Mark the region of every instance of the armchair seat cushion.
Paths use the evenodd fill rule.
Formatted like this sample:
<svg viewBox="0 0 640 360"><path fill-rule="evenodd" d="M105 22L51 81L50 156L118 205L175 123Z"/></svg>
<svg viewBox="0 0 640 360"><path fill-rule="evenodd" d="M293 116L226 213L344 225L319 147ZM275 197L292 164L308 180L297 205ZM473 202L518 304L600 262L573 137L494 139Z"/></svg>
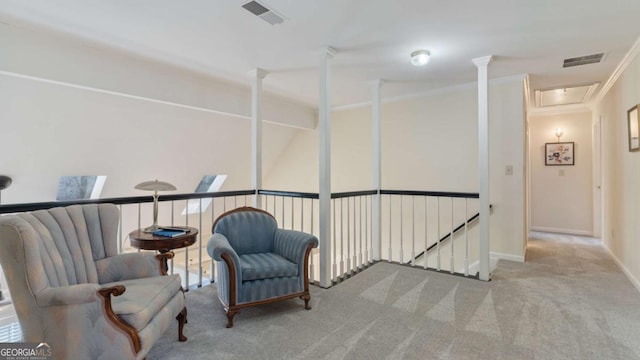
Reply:
<svg viewBox="0 0 640 360"><path fill-rule="evenodd" d="M180 292L181 282L179 275L176 274L168 276L160 276L128 280L104 284L105 287L120 285L124 285L127 289L122 295L112 298L112 306L115 313L134 328L139 331L145 328L148 323L162 310L166 307L169 302Z"/></svg>
<svg viewBox="0 0 640 360"><path fill-rule="evenodd" d="M239 256L241 272L243 281L247 281L273 278L298 276L298 272L299 266L296 264L275 253L256 253L254 254L247 254Z"/></svg>

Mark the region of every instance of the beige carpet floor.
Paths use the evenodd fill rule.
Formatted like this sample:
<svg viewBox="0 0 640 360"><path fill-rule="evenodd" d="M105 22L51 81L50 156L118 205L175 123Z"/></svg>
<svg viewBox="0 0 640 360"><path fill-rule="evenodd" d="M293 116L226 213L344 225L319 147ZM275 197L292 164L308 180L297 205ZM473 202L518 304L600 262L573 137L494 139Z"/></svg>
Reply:
<svg viewBox="0 0 640 360"><path fill-rule="evenodd" d="M234 328L226 330L224 310L217 300L215 285L187 292L189 322L184 329L189 341L177 343L177 325L172 325L148 355L148 359L469 359L608 359L640 359L640 295L597 241L586 238L535 233L529 241L526 263L499 261L490 283L381 262L331 289L312 288L312 311L305 311L301 300L293 300L246 309L236 315Z"/></svg>

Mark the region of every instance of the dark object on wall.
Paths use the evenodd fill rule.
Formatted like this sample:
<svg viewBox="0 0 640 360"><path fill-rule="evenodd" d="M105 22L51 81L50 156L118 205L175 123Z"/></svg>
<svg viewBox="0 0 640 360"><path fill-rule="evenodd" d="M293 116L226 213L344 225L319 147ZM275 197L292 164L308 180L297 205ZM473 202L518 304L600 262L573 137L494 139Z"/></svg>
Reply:
<svg viewBox="0 0 640 360"><path fill-rule="evenodd" d="M575 165L574 148L574 142L558 142L554 143L545 143L545 165L550 166Z"/></svg>
<svg viewBox="0 0 640 360"><path fill-rule="evenodd" d="M7 188L11 185L12 181L12 180L10 177L2 175L0 175L0 205L2 204L1 199L1 191Z"/></svg>
<svg viewBox="0 0 640 360"><path fill-rule="evenodd" d="M0 175L0 190L3 190L7 188L11 185L12 181L12 180L10 177L2 175Z"/></svg>
<svg viewBox="0 0 640 360"><path fill-rule="evenodd" d="M629 151L632 152L640 151L640 104L635 106L628 110L628 131L629 147Z"/></svg>

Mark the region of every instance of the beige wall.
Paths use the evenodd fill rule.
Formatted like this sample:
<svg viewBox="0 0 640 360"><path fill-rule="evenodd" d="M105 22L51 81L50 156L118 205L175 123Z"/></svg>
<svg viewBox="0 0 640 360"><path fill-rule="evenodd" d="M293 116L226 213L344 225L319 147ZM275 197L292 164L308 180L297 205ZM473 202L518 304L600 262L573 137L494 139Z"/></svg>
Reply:
<svg viewBox="0 0 640 360"><path fill-rule="evenodd" d="M478 159L477 92L474 85L444 93L382 104L382 185L383 189L478 192ZM523 260L525 244L524 216L524 122L522 78L493 81L490 85L490 110L491 202L494 207L491 220L491 250L513 260ZM372 144L370 107L332 111L332 192L371 189L371 154ZM315 192L318 188L318 131L301 131L294 138L265 180L265 188L284 189ZM505 175L505 165L513 166L513 175Z"/></svg>
<svg viewBox="0 0 640 360"><path fill-rule="evenodd" d="M638 289L640 289L640 216L640 152L628 152L627 110L640 103L640 58L636 57L629 65L601 102L597 103L593 111L593 123L600 121L602 126L603 174L603 208L604 220L602 230L602 236L604 244L611 252Z"/></svg>
<svg viewBox="0 0 640 360"><path fill-rule="evenodd" d="M251 139L250 120L245 116L251 113L250 89L223 83L196 73L183 70L68 37L43 32L39 29L23 28L0 24L0 37L4 55L0 57L0 116L2 127L0 134L0 167L2 174L13 177L13 185L2 193L3 204L55 200L58 180L61 175L107 175L102 197L144 195L132 187L139 182L151 179L161 179L176 184L179 194L193 191L204 174L229 174L223 190L248 189L251 183ZM266 94L264 115L293 127L264 123L263 167L266 174L275 160L300 128L314 127L314 109Z"/></svg>
<svg viewBox="0 0 640 360"><path fill-rule="evenodd" d="M592 209L592 138L591 111L578 113L542 116L531 116L530 121L531 184L531 208L532 230L546 231L584 235L592 235L593 226ZM575 166L545 166L544 158L545 154L545 143L553 143L558 141L555 132L555 128L562 128L564 133L560 140L564 142L574 142L575 160Z"/></svg>

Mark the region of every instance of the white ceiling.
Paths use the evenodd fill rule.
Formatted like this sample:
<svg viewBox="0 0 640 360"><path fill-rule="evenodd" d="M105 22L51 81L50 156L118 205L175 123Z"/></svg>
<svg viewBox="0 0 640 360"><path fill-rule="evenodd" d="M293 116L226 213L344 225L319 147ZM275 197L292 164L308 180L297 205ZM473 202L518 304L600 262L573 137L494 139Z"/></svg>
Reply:
<svg viewBox="0 0 640 360"><path fill-rule="evenodd" d="M247 72L259 66L270 73L264 80L265 89L314 106L317 102L320 56L327 45L339 51L332 63L332 106L344 106L368 101L371 95L368 81L379 78L384 79L383 97L393 97L431 91L476 81L476 70L471 59L494 54L489 73L490 79L530 73L531 94L535 90L598 82L604 83L640 35L640 1L636 0L385 0L268 0L260 1L288 19L283 24L270 25L241 7L245 0L0 0L0 20L9 23L34 23L188 68L205 72L223 79L249 84ZM591 54L605 52L603 63L563 69L563 59ZM408 53L421 47L432 53L431 63L423 68L412 67Z"/></svg>

